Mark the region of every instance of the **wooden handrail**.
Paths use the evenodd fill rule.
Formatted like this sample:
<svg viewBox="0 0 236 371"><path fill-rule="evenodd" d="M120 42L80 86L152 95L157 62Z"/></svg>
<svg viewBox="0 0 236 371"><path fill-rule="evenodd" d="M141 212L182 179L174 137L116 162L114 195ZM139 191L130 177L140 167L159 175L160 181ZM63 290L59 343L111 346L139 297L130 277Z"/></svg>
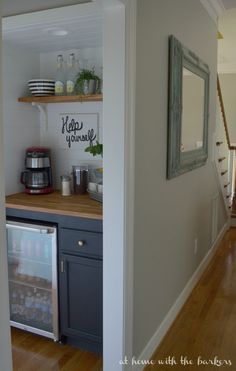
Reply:
<svg viewBox="0 0 236 371"><path fill-rule="evenodd" d="M220 108L222 113L223 121L224 126L226 135L227 143L229 150L235 150L236 148L235 146L231 146L230 141L228 127L226 117L223 100L221 88L220 85L219 76L217 73L217 90L220 103Z"/></svg>

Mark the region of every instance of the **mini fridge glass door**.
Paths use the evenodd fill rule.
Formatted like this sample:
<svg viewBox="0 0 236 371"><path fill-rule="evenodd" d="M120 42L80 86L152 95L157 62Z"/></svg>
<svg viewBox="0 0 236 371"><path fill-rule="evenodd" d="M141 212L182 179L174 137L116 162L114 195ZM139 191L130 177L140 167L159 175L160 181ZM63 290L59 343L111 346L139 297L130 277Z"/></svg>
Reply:
<svg viewBox="0 0 236 371"><path fill-rule="evenodd" d="M58 341L58 305L57 282L57 260L56 237L56 227L52 226L46 226L7 221L7 237L8 259L9 290L10 306L10 313L11 325L51 338Z"/></svg>

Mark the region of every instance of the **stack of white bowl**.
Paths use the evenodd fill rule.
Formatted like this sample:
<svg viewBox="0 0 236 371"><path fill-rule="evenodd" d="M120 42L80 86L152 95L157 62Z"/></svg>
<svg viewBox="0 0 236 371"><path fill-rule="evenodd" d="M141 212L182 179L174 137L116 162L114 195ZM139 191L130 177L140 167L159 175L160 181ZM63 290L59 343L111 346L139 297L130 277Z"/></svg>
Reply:
<svg viewBox="0 0 236 371"><path fill-rule="evenodd" d="M30 92L33 96L47 96L54 95L55 93L55 82L54 80L44 79L34 79L28 81L28 85Z"/></svg>

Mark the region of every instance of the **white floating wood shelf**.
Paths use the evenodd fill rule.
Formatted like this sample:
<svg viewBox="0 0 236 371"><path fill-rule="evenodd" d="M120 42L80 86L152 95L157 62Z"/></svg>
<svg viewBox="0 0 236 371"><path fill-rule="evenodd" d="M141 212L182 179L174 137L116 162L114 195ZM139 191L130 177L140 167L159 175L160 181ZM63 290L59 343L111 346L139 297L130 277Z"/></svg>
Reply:
<svg viewBox="0 0 236 371"><path fill-rule="evenodd" d="M103 99L103 95L101 94L96 94L92 95L83 95L63 96L52 96L36 97L32 96L26 97L22 97L18 98L18 102L31 103L59 103L80 102L93 102L102 101Z"/></svg>

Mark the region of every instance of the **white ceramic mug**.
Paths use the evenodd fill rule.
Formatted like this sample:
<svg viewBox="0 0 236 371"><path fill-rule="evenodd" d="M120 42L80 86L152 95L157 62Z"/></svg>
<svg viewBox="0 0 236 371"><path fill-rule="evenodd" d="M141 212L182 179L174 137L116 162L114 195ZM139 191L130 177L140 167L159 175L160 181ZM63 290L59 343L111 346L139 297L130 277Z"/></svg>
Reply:
<svg viewBox="0 0 236 371"><path fill-rule="evenodd" d="M102 184L98 184L97 186L97 190L99 193L103 193L103 185Z"/></svg>
<svg viewBox="0 0 236 371"><path fill-rule="evenodd" d="M88 186L89 191L94 192L98 191L97 190L97 184L92 182L90 182L89 181Z"/></svg>

